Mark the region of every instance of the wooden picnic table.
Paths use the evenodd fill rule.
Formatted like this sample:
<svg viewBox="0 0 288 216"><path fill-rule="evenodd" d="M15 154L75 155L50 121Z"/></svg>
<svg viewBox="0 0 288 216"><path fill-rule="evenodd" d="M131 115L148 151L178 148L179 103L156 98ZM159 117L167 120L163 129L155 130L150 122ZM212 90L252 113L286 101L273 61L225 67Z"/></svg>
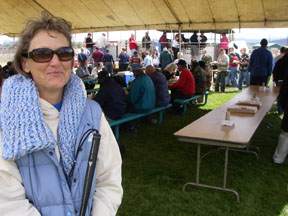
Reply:
<svg viewBox="0 0 288 216"><path fill-rule="evenodd" d="M271 87L265 91L260 91L258 86L251 86L240 93L226 103L203 116L175 133L174 134L178 139L180 141L198 144L197 145L197 157L196 182L189 182L184 185L183 190L184 191L187 185L191 185L201 187L231 192L235 194L238 202L239 202L239 196L236 190L226 188L228 157L229 149L255 154L258 158L257 152L249 150L252 146L249 143L253 135L268 111L269 111L279 93L279 87ZM205 154L201 159L200 150L201 145L209 145L223 147L225 148L225 159L224 170L223 187L219 187L201 184L199 183L200 165L200 160L208 154ZM256 114L232 113L230 119L234 121L235 125L231 127L221 126L221 121L224 120L227 108L235 104L239 101L250 100L255 93L262 105ZM246 150L242 149L246 148Z"/></svg>

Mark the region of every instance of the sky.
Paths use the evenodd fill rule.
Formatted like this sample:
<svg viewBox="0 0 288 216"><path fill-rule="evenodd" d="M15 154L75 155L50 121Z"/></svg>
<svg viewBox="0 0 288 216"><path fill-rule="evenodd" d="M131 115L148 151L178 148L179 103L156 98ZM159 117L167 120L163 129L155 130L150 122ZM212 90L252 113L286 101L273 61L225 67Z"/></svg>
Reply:
<svg viewBox="0 0 288 216"><path fill-rule="evenodd" d="M264 29L260 28L246 29L233 29L234 33L234 38L236 39L257 40L258 38L259 42L262 38L266 38L269 41L282 38L288 38L288 28L268 28ZM109 41L115 41L128 40L131 34L135 32L135 31L121 31L115 32L108 32L109 37ZM149 34L152 40L158 41L162 34L163 33L155 30L149 30ZM83 42L88 33L83 33L81 34L73 34L73 42ZM136 33L136 40L141 41L144 35L147 30L137 30ZM1 35L0 38L0 44L8 40L13 42L13 38ZM98 37L103 33L101 32L93 32L93 40L96 41ZM207 33L206 35L209 40L214 41L214 34ZM186 33L184 37L189 38L193 34L191 33ZM168 39L172 39L173 35L174 34L168 33ZM216 39L218 40L220 39L220 35L217 35Z"/></svg>

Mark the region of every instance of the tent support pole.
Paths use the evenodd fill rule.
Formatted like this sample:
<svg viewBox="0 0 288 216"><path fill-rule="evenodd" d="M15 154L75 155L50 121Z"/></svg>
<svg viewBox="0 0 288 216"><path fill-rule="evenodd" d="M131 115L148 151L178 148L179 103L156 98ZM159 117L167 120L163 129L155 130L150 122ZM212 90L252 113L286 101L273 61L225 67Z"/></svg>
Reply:
<svg viewBox="0 0 288 216"><path fill-rule="evenodd" d="M181 33L181 24L179 24L179 56L181 59L181 44L182 40ZM178 52L176 57L177 59L178 57Z"/></svg>
<svg viewBox="0 0 288 216"><path fill-rule="evenodd" d="M217 50L216 37L216 31L214 34L214 59L213 57L214 61L216 60Z"/></svg>

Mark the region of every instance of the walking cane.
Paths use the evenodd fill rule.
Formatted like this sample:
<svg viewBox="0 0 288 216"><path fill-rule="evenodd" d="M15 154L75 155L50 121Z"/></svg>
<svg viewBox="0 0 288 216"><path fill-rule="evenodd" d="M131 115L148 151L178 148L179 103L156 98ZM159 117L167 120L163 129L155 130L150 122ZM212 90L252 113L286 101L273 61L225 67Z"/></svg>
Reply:
<svg viewBox="0 0 288 216"><path fill-rule="evenodd" d="M85 216L86 211L90 193L91 188L94 174L95 172L96 163L99 147L101 135L98 133L94 134L93 135L93 136L91 148L90 152L87 166L85 179L84 184L82 200L80 212L80 216ZM89 142L89 137L88 140Z"/></svg>

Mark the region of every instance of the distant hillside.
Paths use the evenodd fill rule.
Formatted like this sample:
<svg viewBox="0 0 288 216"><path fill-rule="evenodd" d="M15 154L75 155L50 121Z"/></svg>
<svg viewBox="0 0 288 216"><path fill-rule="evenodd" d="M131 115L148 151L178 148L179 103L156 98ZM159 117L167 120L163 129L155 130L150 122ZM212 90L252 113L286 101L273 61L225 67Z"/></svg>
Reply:
<svg viewBox="0 0 288 216"><path fill-rule="evenodd" d="M276 43L280 45L288 45L288 39L287 38L283 38L283 39L272 40L271 43Z"/></svg>
<svg viewBox="0 0 288 216"><path fill-rule="evenodd" d="M288 45L288 41L287 38L284 38L280 39L274 39L268 42L272 43L276 43L280 45ZM253 45L259 43L261 39L250 39L240 38L236 38L236 40L245 40L248 45Z"/></svg>

